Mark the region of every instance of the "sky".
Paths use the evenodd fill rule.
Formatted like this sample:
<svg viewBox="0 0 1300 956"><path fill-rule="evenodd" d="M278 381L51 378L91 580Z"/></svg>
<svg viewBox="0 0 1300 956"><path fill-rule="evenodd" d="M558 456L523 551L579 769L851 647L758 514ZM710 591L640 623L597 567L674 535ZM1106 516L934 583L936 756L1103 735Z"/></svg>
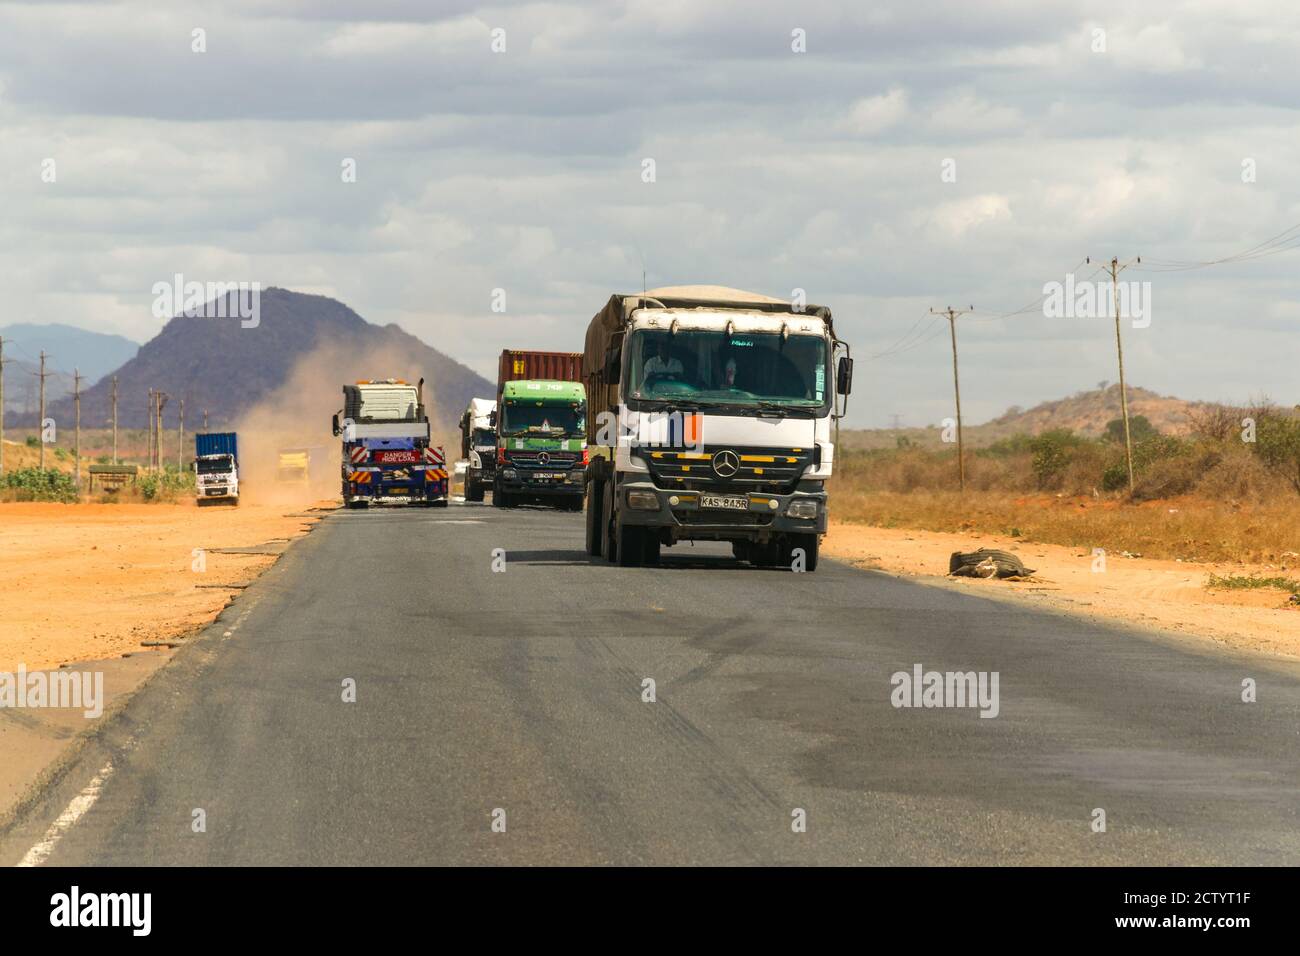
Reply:
<svg viewBox="0 0 1300 956"><path fill-rule="evenodd" d="M963 413L970 423L1117 380L1114 319L1105 314L1048 316L1041 305L1048 283L1100 278L1097 264L1117 257L1149 311L1121 322L1128 383L1195 400L1300 402L1300 247L1300 152L1300 8L1291 0L1114 3L939 0L869 3L667 0L585 3L244 0L221 2L0 3L0 274L12 322L62 322L147 342L164 323L152 313L155 282L246 281L335 296L376 324L395 323L491 378L502 347L580 350L588 320L614 292L687 283L726 285L829 306L857 362L847 425L930 425L952 414L952 357L947 322L929 308L976 308L957 320ZM1279 236L1266 255L1232 258Z"/></svg>

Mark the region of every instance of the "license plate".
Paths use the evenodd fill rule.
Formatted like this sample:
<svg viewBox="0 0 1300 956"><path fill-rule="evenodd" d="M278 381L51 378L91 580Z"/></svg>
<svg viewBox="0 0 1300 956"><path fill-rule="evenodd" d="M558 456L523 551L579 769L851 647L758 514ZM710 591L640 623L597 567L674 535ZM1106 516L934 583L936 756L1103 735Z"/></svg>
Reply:
<svg viewBox="0 0 1300 956"><path fill-rule="evenodd" d="M535 480L552 480L557 476L553 473L547 472L537 472L532 475Z"/></svg>
<svg viewBox="0 0 1300 956"><path fill-rule="evenodd" d="M749 511L749 502L747 498L741 497L702 495L700 499L700 506L704 508Z"/></svg>

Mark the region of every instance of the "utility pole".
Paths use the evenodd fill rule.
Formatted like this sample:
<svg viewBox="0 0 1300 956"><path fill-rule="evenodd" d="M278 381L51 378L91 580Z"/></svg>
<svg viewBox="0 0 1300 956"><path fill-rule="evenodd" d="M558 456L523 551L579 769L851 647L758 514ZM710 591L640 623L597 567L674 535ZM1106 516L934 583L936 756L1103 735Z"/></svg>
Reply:
<svg viewBox="0 0 1300 956"><path fill-rule="evenodd" d="M163 463L162 450L161 445L163 428L162 424L163 416L163 409L168 399L164 392L158 391L155 396L157 403L157 420L156 425L157 445L156 450L157 466L157 470L161 472L165 470Z"/></svg>
<svg viewBox="0 0 1300 956"><path fill-rule="evenodd" d="M147 411L148 423L147 456L146 470L151 472L153 468L154 452L154 440L153 429L155 417L154 389L150 388L148 394L148 404Z"/></svg>
<svg viewBox="0 0 1300 956"><path fill-rule="evenodd" d="M955 334L955 321L957 317L973 310L973 305L966 310L955 310L950 307L944 310L929 309L932 314L946 316L950 324L953 361L954 387L956 408L959 470L959 489L964 492L965 476L963 434L960 400L956 335Z"/></svg>
<svg viewBox="0 0 1300 956"><path fill-rule="evenodd" d="M208 411L205 407L203 410L203 429L206 433L208 429Z"/></svg>
<svg viewBox="0 0 1300 956"><path fill-rule="evenodd" d="M39 468L43 471L45 467L45 448L44 433L46 413L45 396L45 379L48 375L45 371L46 353L42 350L40 354L39 389L39 429L40 433L39 452Z"/></svg>
<svg viewBox="0 0 1300 956"><path fill-rule="evenodd" d="M113 376L112 381L111 397L112 419L112 464L118 465L118 380L117 376Z"/></svg>
<svg viewBox="0 0 1300 956"><path fill-rule="evenodd" d="M79 374L79 368L74 367L74 397L75 417L74 440L74 484L77 494L80 495L81 487L80 441L80 421L81 417L80 398L80 382L82 378Z"/></svg>
<svg viewBox="0 0 1300 956"><path fill-rule="evenodd" d="M1122 414L1124 429L1126 463L1130 497L1134 493L1135 485L1132 444L1123 359L1121 330L1120 297L1117 277L1129 264L1120 265L1117 257L1112 257L1108 267L1111 277L1111 290L1115 311L1115 329ZM1086 258L1085 263L1090 264L1090 258ZM1135 261L1140 264L1140 256Z"/></svg>
<svg viewBox="0 0 1300 956"><path fill-rule="evenodd" d="M177 455L178 474L182 471L182 458L184 442L184 399L181 397L179 407L178 444Z"/></svg>

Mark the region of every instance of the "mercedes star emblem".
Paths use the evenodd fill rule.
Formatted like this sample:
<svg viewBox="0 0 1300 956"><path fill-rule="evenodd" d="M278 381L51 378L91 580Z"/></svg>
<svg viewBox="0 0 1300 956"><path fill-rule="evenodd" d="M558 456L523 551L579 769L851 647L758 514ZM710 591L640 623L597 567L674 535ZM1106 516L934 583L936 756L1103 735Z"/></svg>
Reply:
<svg viewBox="0 0 1300 956"><path fill-rule="evenodd" d="M720 478L730 478L738 473L740 465L739 458L735 452L730 450L724 450L716 453L712 459L713 470Z"/></svg>

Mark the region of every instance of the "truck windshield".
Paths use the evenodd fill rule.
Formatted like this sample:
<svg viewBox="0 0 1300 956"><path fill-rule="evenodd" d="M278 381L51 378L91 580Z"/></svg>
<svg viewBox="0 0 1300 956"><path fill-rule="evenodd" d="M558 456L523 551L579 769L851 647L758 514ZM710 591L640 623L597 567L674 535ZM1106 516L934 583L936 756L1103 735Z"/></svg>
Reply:
<svg viewBox="0 0 1300 956"><path fill-rule="evenodd" d="M196 463L198 474L209 474L230 472L232 469L232 459L228 456L222 456L215 458L198 459Z"/></svg>
<svg viewBox="0 0 1300 956"><path fill-rule="evenodd" d="M496 436L493 431L485 429L475 429L472 434L472 444L474 447L489 446L494 446L496 442Z"/></svg>
<svg viewBox="0 0 1300 956"><path fill-rule="evenodd" d="M708 330L684 330L673 333L655 330L637 330L631 335L629 344L628 393L632 398L695 401L724 404L775 403L792 407L821 407L827 401L827 343L822 337L809 335L790 335L784 338L778 333L731 333Z"/></svg>
<svg viewBox="0 0 1300 956"><path fill-rule="evenodd" d="M540 435L577 435L585 433L585 409L568 405L539 405L534 402L516 404L507 402L504 408L504 417L500 426L501 435L535 434Z"/></svg>

